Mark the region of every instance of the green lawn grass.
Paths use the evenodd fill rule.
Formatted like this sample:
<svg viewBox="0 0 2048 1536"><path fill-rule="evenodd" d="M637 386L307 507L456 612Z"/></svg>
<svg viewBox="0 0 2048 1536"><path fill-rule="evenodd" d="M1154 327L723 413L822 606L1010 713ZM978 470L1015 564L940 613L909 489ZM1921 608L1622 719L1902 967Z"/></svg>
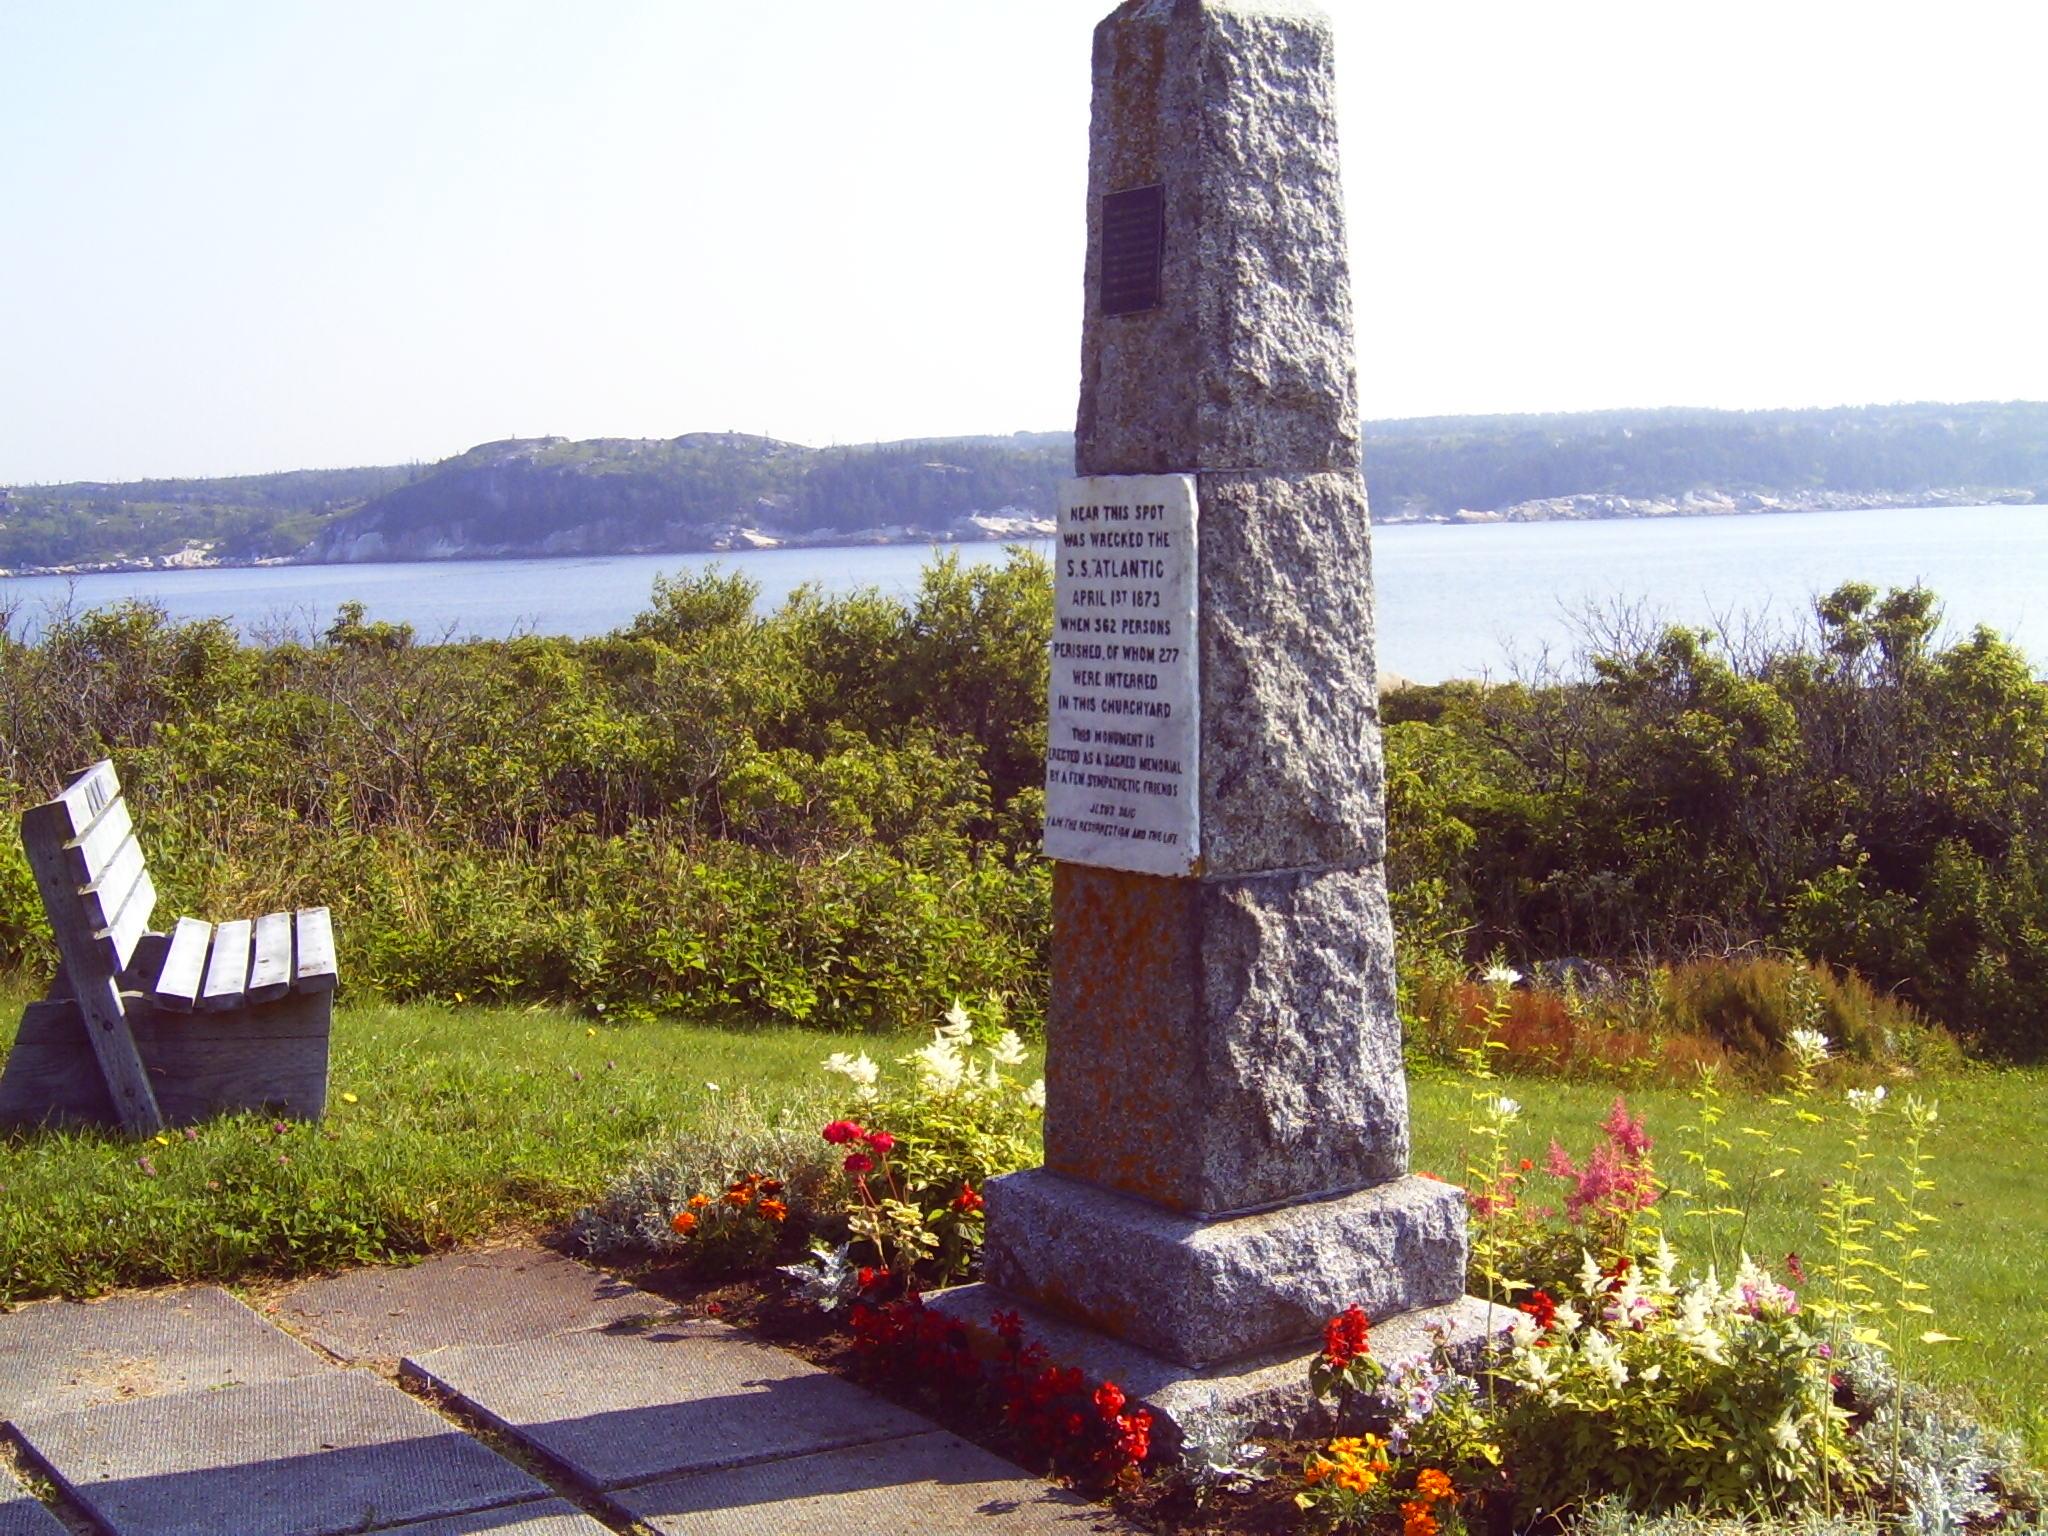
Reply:
<svg viewBox="0 0 2048 1536"><path fill-rule="evenodd" d="M662 1130L688 1124L717 1094L749 1093L760 1106L820 1091L824 1055L857 1044L813 1031L732 1032L663 1022L610 1029L555 1011L372 1005L337 1010L329 1114L325 1122L277 1127L267 1118L238 1115L142 1144L103 1134L37 1132L0 1139L0 1304L46 1295L89 1295L115 1287L273 1276L416 1255L566 1218ZM25 994L19 983L0 983L0 1058L10 1044Z"/></svg>
<svg viewBox="0 0 2048 1536"><path fill-rule="evenodd" d="M2036 1459L2048 1460L2048 1182L2042 1175L2042 1132L2048 1120L2048 1071L1973 1068L1911 1090L1940 1102L1940 1120L1933 1146L1931 1207L1939 1219L1921 1238L1930 1255L1919 1268L1934 1315L1917 1323L1958 1337L1958 1342L1915 1349L1909 1369L1973 1397L1985 1416L2025 1434ZM1733 1148L1716 1156L1751 1219L1744 1233L1732 1221L1719 1224L1724 1254L1738 1243L1780 1272L1787 1252L1810 1260L1825 1252L1816 1215L1824 1181L1834 1177L1843 1154L1839 1091L1820 1101L1830 1120L1819 1127L1798 1124L1790 1112L1743 1093L1730 1093L1721 1130ZM1513 1151L1541 1163L1553 1136L1581 1163L1598 1135L1597 1126L1618 1091L1613 1085L1522 1078L1493 1085L1522 1105ZM1411 1075L1415 1167L1462 1177L1474 1111L1471 1081L1455 1074L1423 1072ZM1682 1184L1681 1129L1697 1118L1683 1087L1628 1088L1626 1098L1657 1142L1652 1154L1663 1177ZM1878 1119L1870 1184L1898 1183L1894 1113ZM1666 1228L1687 1258L1707 1253L1706 1223L1683 1216L1675 1201ZM1779 1144L1803 1148L1799 1156L1766 1157L1745 1126L1767 1129Z"/></svg>

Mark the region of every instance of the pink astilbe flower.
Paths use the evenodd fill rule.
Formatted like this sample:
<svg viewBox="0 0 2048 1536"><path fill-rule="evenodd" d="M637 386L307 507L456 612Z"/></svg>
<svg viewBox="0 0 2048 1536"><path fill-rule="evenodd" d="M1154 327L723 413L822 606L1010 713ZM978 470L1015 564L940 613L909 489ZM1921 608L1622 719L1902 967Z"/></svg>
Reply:
<svg viewBox="0 0 2048 1536"><path fill-rule="evenodd" d="M1645 1132L1643 1118L1630 1116L1624 1098L1618 1095L1601 1127L1604 1137L1580 1169L1561 1145L1552 1141L1546 1161L1546 1171L1571 1183L1564 1197L1568 1219L1579 1223L1589 1216L1617 1221L1654 1204L1660 1194L1651 1163L1652 1138Z"/></svg>

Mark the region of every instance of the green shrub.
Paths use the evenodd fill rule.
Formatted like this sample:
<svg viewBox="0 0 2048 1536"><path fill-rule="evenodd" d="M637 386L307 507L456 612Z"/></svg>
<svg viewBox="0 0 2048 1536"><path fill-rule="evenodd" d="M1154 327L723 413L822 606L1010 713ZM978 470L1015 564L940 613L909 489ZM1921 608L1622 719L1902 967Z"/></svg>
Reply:
<svg viewBox="0 0 2048 1536"><path fill-rule="evenodd" d="M581 1253L610 1258L658 1256L682 1260L709 1278L762 1266L780 1250L796 1251L811 1232L831 1228L837 1220L837 1159L817 1135L813 1112L788 1104L770 1122L744 1093L722 1096L696 1126L674 1134L615 1178L597 1202L576 1213L568 1238ZM692 1200L704 1200L703 1209L718 1205L735 1183L765 1173L780 1185L774 1195L788 1208L785 1219L769 1224L751 1211L712 1241L676 1231L675 1217L693 1210Z"/></svg>
<svg viewBox="0 0 2048 1536"><path fill-rule="evenodd" d="M1792 1030L1816 1030L1828 1039L1834 1053L1866 1062L1899 1062L1909 1065L1954 1065L1960 1057L1946 1035L1932 1029L1914 1006L1873 988L1856 972L1774 955L1695 960L1671 968L1659 991L1669 1030L1705 1036L1756 1062L1783 1058Z"/></svg>

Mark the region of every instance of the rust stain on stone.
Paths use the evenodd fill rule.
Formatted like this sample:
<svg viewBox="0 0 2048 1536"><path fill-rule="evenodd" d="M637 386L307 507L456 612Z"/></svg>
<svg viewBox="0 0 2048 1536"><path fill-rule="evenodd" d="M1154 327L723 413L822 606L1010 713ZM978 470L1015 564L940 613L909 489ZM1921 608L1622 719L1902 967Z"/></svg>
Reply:
<svg viewBox="0 0 2048 1536"><path fill-rule="evenodd" d="M1047 1165L1053 1171L1121 1191L1182 1212L1198 1208L1197 1169L1189 1137L1199 1116L1194 1032L1200 975L1195 881L1062 864L1055 867L1053 900L1055 952L1048 1048Z"/></svg>

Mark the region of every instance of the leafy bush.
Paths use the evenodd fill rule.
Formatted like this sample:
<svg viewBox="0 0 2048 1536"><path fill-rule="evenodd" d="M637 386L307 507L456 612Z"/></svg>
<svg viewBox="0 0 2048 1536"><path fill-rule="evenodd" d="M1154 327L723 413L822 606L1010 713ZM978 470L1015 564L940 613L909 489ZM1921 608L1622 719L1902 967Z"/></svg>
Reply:
<svg viewBox="0 0 2048 1536"><path fill-rule="evenodd" d="M1595 626L1579 677L1399 691L1387 703L1388 858L1396 912L1411 940L1469 963L1500 945L1523 970L1551 956L1684 958L1776 943L1859 975L1991 1053L2024 1058L2048 1049L2048 690L2013 646L1984 629L1942 650L1933 643L1940 613L1921 587L1884 592L1852 582L1817 601L1808 633L1734 638L1616 618ZM1840 1037L1855 1051L1859 1037L1845 1022Z"/></svg>
<svg viewBox="0 0 2048 1536"><path fill-rule="evenodd" d="M1812 1506L1853 1473L1846 1424L1830 1403L1816 1401L1814 1360L1824 1341L1806 1327L1795 1294L1749 1263L1728 1281L1679 1275L1676 1255L1663 1246L1652 1262L1611 1275L1589 1260L1575 1296L1549 1309L1547 1323L1528 1310L1518 1314L1514 1347L1501 1374L1521 1391L1504 1410L1503 1431L1523 1513L1530 1515L1576 1506L1589 1491L1617 1493L1636 1506L1659 1511L1682 1505L1727 1512Z"/></svg>
<svg viewBox="0 0 2048 1536"><path fill-rule="evenodd" d="M1500 1069L1520 1074L1629 1079L1688 1077L1702 1068L1774 1073L1786 1066L1792 1034L1802 1030L1826 1035L1840 1055L1868 1064L1932 1071L1954 1068L1963 1058L1955 1040L1908 1003L1872 988L1859 974L1795 957L1746 954L1620 969L1598 968L1588 986L1578 984L1579 971L1560 966L1561 983L1553 986L1513 973L1516 984L1504 989L1444 954L1404 954L1402 1001L1411 1051L1445 1062L1485 1040Z"/></svg>
<svg viewBox="0 0 2048 1536"><path fill-rule="evenodd" d="M1735 1053L1758 1060L1782 1059L1793 1030L1817 1030L1829 1039L1837 1053L1865 1061L1904 1060L1918 1064L1931 1057L1953 1065L1954 1054L1913 1006L1874 989L1857 972L1777 957L1757 956L1692 962L1672 968L1660 990L1670 1028L1714 1039Z"/></svg>
<svg viewBox="0 0 2048 1536"><path fill-rule="evenodd" d="M744 1094L724 1095L700 1124L677 1134L616 1177L596 1203L578 1212L570 1228L570 1242L585 1254L612 1257L652 1255L679 1259L709 1277L765 1264L778 1248L800 1246L803 1235L836 1218L837 1161L817 1139L805 1108L786 1105L771 1124ZM735 1185L764 1174L780 1185L773 1195L787 1210L782 1218L767 1222L751 1209L728 1205L723 1198ZM677 1218L710 1208L721 1213L702 1221L705 1233L677 1230Z"/></svg>

